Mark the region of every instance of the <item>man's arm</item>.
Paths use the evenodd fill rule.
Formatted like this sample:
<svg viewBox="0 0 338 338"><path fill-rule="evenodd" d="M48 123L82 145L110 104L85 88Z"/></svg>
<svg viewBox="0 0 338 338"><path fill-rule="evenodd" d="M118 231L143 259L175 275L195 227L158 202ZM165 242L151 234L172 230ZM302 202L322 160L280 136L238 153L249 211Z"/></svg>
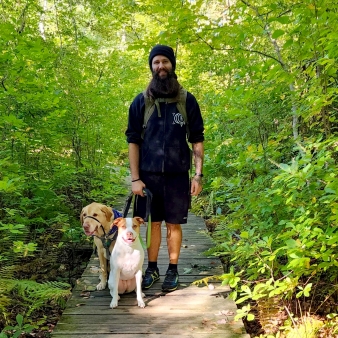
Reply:
<svg viewBox="0 0 338 338"><path fill-rule="evenodd" d="M134 194L143 196L143 188L145 188L145 184L140 180L139 171L139 145L135 143L129 143L129 157L131 176L132 184L132 191Z"/></svg>
<svg viewBox="0 0 338 338"><path fill-rule="evenodd" d="M194 158L196 174L198 174L193 177L191 184L191 195L196 196L202 191L202 177L197 175L203 173L204 148L203 142L198 142L192 144Z"/></svg>

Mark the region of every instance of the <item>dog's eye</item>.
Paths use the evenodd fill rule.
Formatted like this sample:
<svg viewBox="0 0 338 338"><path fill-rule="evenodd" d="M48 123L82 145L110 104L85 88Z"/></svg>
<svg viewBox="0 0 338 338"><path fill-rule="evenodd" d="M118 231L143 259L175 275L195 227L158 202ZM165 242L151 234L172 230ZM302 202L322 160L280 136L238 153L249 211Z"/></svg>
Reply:
<svg viewBox="0 0 338 338"><path fill-rule="evenodd" d="M133 229L136 229L137 227L137 225L133 225Z"/></svg>
<svg viewBox="0 0 338 338"><path fill-rule="evenodd" d="M99 215L95 213L94 212L93 216L96 217Z"/></svg>
<svg viewBox="0 0 338 338"><path fill-rule="evenodd" d="M86 217L88 215L85 213L83 213L83 216Z"/></svg>
<svg viewBox="0 0 338 338"><path fill-rule="evenodd" d="M126 226L124 225L123 224L122 229L126 229Z"/></svg>

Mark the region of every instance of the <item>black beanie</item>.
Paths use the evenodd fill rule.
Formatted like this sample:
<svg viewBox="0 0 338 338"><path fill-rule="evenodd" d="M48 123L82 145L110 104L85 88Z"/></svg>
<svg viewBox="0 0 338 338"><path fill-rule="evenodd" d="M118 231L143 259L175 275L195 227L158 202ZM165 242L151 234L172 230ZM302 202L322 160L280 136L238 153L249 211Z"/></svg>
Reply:
<svg viewBox="0 0 338 338"><path fill-rule="evenodd" d="M176 60L173 49L171 47L164 45L157 45L155 46L154 46L150 53L149 58L149 64L151 72L152 70L152 60L155 56L160 55L162 55L168 58L170 61L172 65L173 71L175 71L176 65Z"/></svg>

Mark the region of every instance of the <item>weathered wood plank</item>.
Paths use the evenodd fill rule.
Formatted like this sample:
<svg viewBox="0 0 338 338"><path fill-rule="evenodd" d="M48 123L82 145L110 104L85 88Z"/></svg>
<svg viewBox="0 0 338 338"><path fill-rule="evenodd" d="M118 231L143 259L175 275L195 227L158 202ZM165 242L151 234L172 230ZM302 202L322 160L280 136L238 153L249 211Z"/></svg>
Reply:
<svg viewBox="0 0 338 338"><path fill-rule="evenodd" d="M141 324L133 325L130 327L125 326L124 330L118 330L114 329L113 324L109 333L102 332L99 324L89 326L85 326L79 331L65 331L62 333L54 333L52 337L63 338L79 338L83 337L96 338L111 338L122 337L129 338L127 337L138 338L150 337L165 338L181 337L196 338L237 338L250 337L242 331L244 330L231 324L224 324L221 330L215 330L213 325L206 322L202 327L176 324L173 324L174 328L168 330L166 325L158 325L155 330L147 324Z"/></svg>
<svg viewBox="0 0 338 338"><path fill-rule="evenodd" d="M55 334L55 337L60 338L79 338L83 337L90 338L114 338L121 337L144 338L159 338L157 337L164 338L182 337L187 338L196 338L197 336L195 332L190 333L186 332L180 333L178 336L177 332L172 334L160 334L146 333L146 335L143 333L133 333L129 334L124 332L123 336L119 334L93 334L85 332L79 334L73 333ZM197 333L199 338L240 338L244 337L242 333L232 333L231 336L223 333L218 333L210 331L209 333Z"/></svg>

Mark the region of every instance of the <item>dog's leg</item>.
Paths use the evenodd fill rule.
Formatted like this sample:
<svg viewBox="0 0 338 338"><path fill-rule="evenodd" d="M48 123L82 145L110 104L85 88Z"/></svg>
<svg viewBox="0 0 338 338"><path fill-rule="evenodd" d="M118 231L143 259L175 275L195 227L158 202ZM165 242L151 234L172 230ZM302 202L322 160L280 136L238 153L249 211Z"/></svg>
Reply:
<svg viewBox="0 0 338 338"><path fill-rule="evenodd" d="M145 306L145 304L143 300L144 293L143 295L141 287L142 279L142 270L138 270L136 274L135 273L136 285L136 293L138 304L139 307L144 308Z"/></svg>
<svg viewBox="0 0 338 338"><path fill-rule="evenodd" d="M118 306L118 302L119 298L120 298L118 294L118 290L120 275L120 269L114 268L116 269L112 269L112 266L111 268L108 284L112 298L110 305L111 308L114 308Z"/></svg>
<svg viewBox="0 0 338 338"><path fill-rule="evenodd" d="M103 290L106 288L107 282L108 273L107 272L107 267L108 263L106 258L104 254L105 249L104 248L100 248L99 250L98 248L98 253L100 265L100 282L96 287L97 290Z"/></svg>

